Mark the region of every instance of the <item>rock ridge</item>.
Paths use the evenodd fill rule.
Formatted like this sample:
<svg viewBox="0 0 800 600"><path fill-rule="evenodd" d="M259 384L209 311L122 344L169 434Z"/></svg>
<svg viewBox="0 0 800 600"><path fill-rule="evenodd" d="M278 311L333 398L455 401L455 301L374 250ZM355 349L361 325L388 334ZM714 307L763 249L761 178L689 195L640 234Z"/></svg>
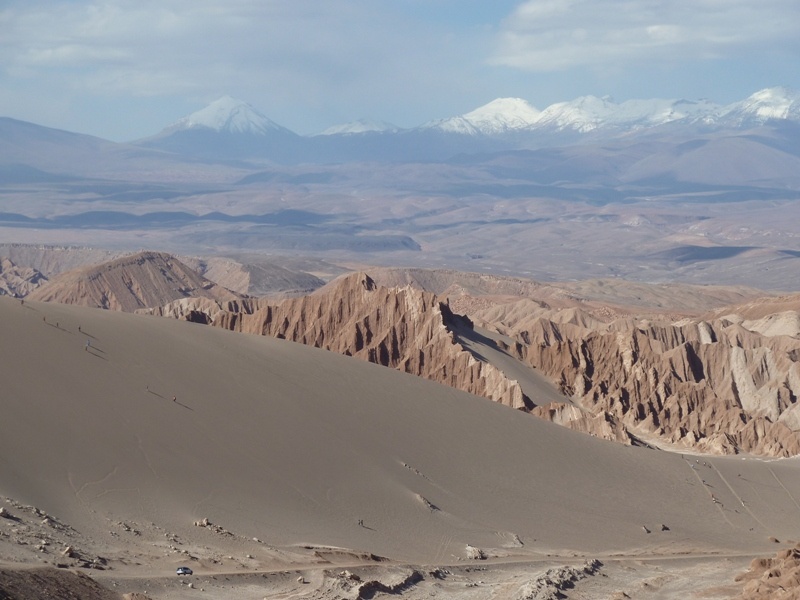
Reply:
<svg viewBox="0 0 800 600"><path fill-rule="evenodd" d="M574 324L562 324L540 317L518 332L516 345L511 348L521 359L555 381L563 393L584 409L580 412L568 406L552 405L535 409L533 413L570 427L619 441L639 439L675 447L718 454L748 453L771 456L791 456L800 454L800 410L796 401L800 392L800 339L785 335L765 335L726 318L685 320L678 323L638 322L632 319L617 320L600 327L581 327Z"/></svg>
<svg viewBox="0 0 800 600"><path fill-rule="evenodd" d="M206 298L178 300L147 312L216 326L233 331L276 337L355 357L439 382L517 409L527 409L533 406L517 382L509 379L495 366L477 359L456 340L453 330L458 327L473 327L470 321L453 313L446 302L442 302L434 294L409 287L391 288L378 286L367 274L358 272L340 278L312 295L287 299L277 303L264 299L245 299L221 302Z"/></svg>

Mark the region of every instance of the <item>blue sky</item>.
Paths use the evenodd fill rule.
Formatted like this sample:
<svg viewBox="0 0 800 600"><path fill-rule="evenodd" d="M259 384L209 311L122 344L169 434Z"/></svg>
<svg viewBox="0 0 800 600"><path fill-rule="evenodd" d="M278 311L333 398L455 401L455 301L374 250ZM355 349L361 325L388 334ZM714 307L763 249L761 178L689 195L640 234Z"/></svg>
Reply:
<svg viewBox="0 0 800 600"><path fill-rule="evenodd" d="M522 97L538 108L586 94L609 95L620 101L633 98L709 98L721 104L739 100L760 89L782 84L800 90L800 3L795 0L405 0L401 0L31 0L0 0L0 115L121 141L148 136L224 94L246 101L283 126L305 135L358 118L382 120L406 127L467 112L500 96Z"/></svg>

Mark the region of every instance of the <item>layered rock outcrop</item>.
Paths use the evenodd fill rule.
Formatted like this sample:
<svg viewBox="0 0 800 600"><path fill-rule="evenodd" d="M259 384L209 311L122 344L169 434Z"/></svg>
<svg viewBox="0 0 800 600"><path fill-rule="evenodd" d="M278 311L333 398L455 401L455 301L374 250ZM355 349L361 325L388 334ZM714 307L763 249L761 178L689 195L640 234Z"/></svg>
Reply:
<svg viewBox="0 0 800 600"><path fill-rule="evenodd" d="M620 320L598 327L582 327L573 323L562 324L540 317L517 332L514 350L522 359L548 376L584 410L571 412L566 406L538 407L534 413L565 425L612 439L637 439L719 454L743 452L774 456L788 456L800 453L800 406L796 403L800 390L800 340L790 335L765 335L728 319L688 320L677 323L657 323Z"/></svg>
<svg viewBox="0 0 800 600"><path fill-rule="evenodd" d="M432 294L408 287L402 288L379 287L364 273L355 273L342 278L312 295L272 303L266 300L247 299L234 302L216 302L205 299L179 300L150 313L204 323L235 331L282 338L356 357L429 379L517 408L528 408L532 406L516 381L512 381L493 365L478 360L457 342L454 333L459 327L472 327L469 321L452 313L447 305Z"/></svg>

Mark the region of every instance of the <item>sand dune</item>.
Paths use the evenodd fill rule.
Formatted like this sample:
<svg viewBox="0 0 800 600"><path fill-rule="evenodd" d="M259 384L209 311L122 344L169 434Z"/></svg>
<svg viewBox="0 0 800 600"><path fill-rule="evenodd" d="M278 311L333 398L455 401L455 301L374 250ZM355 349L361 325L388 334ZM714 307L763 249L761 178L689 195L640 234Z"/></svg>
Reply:
<svg viewBox="0 0 800 600"><path fill-rule="evenodd" d="M74 529L76 553L102 556L110 570L166 577L186 561L199 573L267 569L332 560L364 561L367 552L404 562L451 565L466 558L468 544L486 555L523 558L714 553L768 553L770 536L800 536L800 487L796 460L706 459L614 444L576 433L491 402L422 379L357 360L278 339L242 334L174 320L0 297L0 372L2 403L0 426L0 493L18 519L29 505ZM0 518L0 562L56 563L66 560L58 547L37 551L16 541L23 533L15 521ZM193 525L206 517L211 527Z"/></svg>

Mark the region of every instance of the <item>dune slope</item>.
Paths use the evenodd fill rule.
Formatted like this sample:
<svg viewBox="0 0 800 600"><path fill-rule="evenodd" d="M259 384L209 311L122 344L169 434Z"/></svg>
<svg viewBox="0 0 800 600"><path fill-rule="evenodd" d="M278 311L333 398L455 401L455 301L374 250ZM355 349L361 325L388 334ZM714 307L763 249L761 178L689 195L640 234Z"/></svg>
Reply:
<svg viewBox="0 0 800 600"><path fill-rule="evenodd" d="M694 466L688 457L609 443L564 429L494 403L422 379L343 356L273 338L240 334L174 320L0 298L0 375L2 379L3 418L0 422L0 493L54 515L102 546L111 563L132 542L109 533L110 524L128 520L170 532L192 546L198 564L210 566L215 552L236 540L260 540L267 545L251 551L254 569L268 558L267 548L324 545L355 549L406 561L443 562L464 558L467 544L485 549L489 555L588 552L686 552L716 550L763 550L768 535L800 535L796 463L726 460ZM170 572L181 556L161 559L154 572ZM205 518L233 536L193 524ZM738 498L747 499L747 511L733 511Z"/></svg>

